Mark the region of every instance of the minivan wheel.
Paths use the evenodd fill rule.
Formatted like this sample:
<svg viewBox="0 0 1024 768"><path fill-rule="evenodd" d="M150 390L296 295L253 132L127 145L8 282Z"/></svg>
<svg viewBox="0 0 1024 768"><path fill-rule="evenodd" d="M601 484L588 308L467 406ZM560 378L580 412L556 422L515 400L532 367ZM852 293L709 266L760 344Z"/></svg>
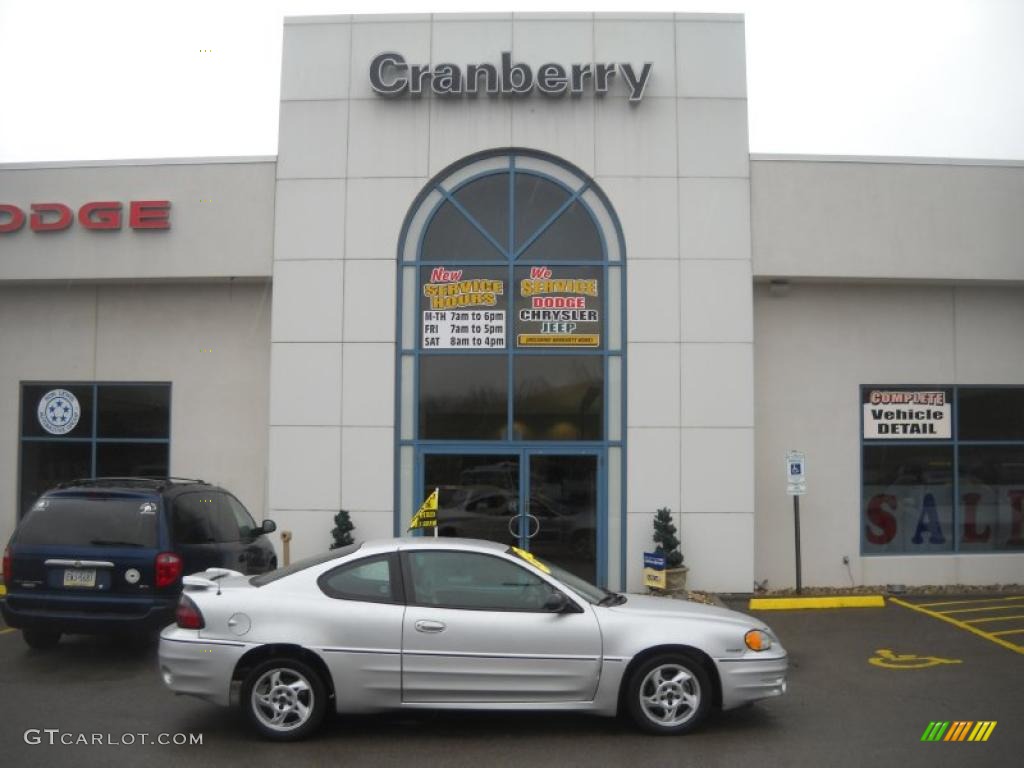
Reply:
<svg viewBox="0 0 1024 768"><path fill-rule="evenodd" d="M46 650L54 648L59 642L62 634L58 632L34 629L24 629L22 632L23 638L27 645L32 648L38 650Z"/></svg>
<svg viewBox="0 0 1024 768"><path fill-rule="evenodd" d="M696 728L706 715L711 705L712 691L708 674L702 665L690 657L681 653L653 657L639 666L630 677L626 694L627 710L637 726L643 730L653 734L670 735L686 733Z"/></svg>
<svg viewBox="0 0 1024 768"><path fill-rule="evenodd" d="M327 702L326 688L319 674L307 664L292 658L275 658L262 663L252 670L246 678L241 691L241 704L249 720L265 738L280 741L292 741L304 738L319 726L326 712Z"/></svg>

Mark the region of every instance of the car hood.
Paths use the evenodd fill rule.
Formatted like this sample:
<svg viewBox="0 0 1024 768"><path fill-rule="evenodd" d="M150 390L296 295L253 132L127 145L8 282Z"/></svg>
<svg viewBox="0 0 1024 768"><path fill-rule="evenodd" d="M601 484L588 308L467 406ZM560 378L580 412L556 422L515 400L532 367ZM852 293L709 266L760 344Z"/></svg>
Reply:
<svg viewBox="0 0 1024 768"><path fill-rule="evenodd" d="M627 615L702 620L717 620L728 623L746 626L758 626L759 622L752 617L730 609L687 600L680 600L663 597L626 594L627 601L621 605L605 607L604 610Z"/></svg>

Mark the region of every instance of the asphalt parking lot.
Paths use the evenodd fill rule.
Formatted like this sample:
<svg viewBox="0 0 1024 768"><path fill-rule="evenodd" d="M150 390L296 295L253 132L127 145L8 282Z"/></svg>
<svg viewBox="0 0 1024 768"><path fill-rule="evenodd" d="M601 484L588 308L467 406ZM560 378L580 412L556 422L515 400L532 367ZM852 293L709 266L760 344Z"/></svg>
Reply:
<svg viewBox="0 0 1024 768"><path fill-rule="evenodd" d="M0 629L0 765L62 766L179 765L186 760L191 768L225 765L515 766L872 766L1014 765L1024 749L1024 633L1002 635L1005 645L932 614L942 612L957 620L1002 619L973 624L1000 633L1024 625L1024 595L1001 603L972 601L1008 597L974 595L955 605L914 608L890 602L884 608L761 612L792 654L789 694L745 709L714 715L699 732L680 738L642 736L625 722L575 715L473 715L446 713L330 719L312 740L296 744L268 744L251 735L240 713L168 693L157 678L155 647L133 648L107 640L67 637L54 652L30 652L16 631ZM996 721L987 742L920 741L930 722ZM60 744L59 739L99 733L126 742L125 734L202 734L202 745L186 745L128 744ZM958 598L903 598L914 606ZM39 744L26 743L25 732L37 729ZM50 746L45 729L60 731Z"/></svg>

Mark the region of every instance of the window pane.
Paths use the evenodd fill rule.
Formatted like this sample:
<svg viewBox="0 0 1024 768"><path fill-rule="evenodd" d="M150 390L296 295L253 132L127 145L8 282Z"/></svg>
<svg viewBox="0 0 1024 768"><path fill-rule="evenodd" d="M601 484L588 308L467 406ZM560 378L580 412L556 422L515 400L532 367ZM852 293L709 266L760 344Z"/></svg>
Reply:
<svg viewBox="0 0 1024 768"><path fill-rule="evenodd" d="M504 172L482 177L463 186L452 196L495 241L503 247L507 247L509 236L509 175Z"/></svg>
<svg viewBox="0 0 1024 768"><path fill-rule="evenodd" d="M228 508L234 517L234 521L241 533L242 539L250 538L256 534L258 527L246 508L234 497L229 494L224 496Z"/></svg>
<svg viewBox="0 0 1024 768"><path fill-rule="evenodd" d="M515 223L516 251L526 242L553 216L569 197L569 193L562 187L544 178L533 174L517 173L515 177Z"/></svg>
<svg viewBox="0 0 1024 768"><path fill-rule="evenodd" d="M1024 388L960 388L959 393L958 423L960 440L1024 440Z"/></svg>
<svg viewBox="0 0 1024 768"><path fill-rule="evenodd" d="M41 494L59 483L79 478L91 477L91 445L87 443L52 441L41 442L23 441L21 445L21 486L20 513L24 514Z"/></svg>
<svg viewBox="0 0 1024 768"><path fill-rule="evenodd" d="M143 499L122 500L107 497L103 498L52 498L41 502L29 512L18 531L17 542L22 545L83 547L88 546L102 546L101 542L124 542L126 546L155 547L157 543L157 505Z"/></svg>
<svg viewBox="0 0 1024 768"><path fill-rule="evenodd" d="M445 201L430 223L424 235L420 259L428 261L437 261L448 262L472 260L499 260L504 258L502 253L498 250L452 205Z"/></svg>
<svg viewBox="0 0 1024 768"><path fill-rule="evenodd" d="M505 355L422 355L420 359L419 384L419 439L505 439L507 430L507 361Z"/></svg>
<svg viewBox="0 0 1024 768"><path fill-rule="evenodd" d="M905 445L897 446L865 445L863 449L862 512L865 553L909 553L948 552L953 550L952 509L952 484L953 450L951 446Z"/></svg>
<svg viewBox="0 0 1024 768"><path fill-rule="evenodd" d="M216 541L211 524L212 499L208 495L189 493L180 495L175 499L172 520L172 535L176 544L199 544L212 543Z"/></svg>
<svg viewBox="0 0 1024 768"><path fill-rule="evenodd" d="M564 261L572 260L589 261L603 261L603 250L600 235L595 223L584 205L577 200L522 254L521 260L533 262Z"/></svg>
<svg viewBox="0 0 1024 768"><path fill-rule="evenodd" d="M99 385L98 390L98 436L118 438L134 437L153 438L167 438L169 434L170 406L170 387L161 385L134 386L130 385Z"/></svg>
<svg viewBox="0 0 1024 768"><path fill-rule="evenodd" d="M317 581L324 594L334 598L378 602L396 602L393 598L390 561L388 556L378 556L347 564L328 572Z"/></svg>
<svg viewBox="0 0 1024 768"><path fill-rule="evenodd" d="M33 437L56 437L88 438L92 436L93 406L93 388L91 384L79 385L57 382L48 384L22 385L21 435ZM60 389L71 394L75 400L61 394Z"/></svg>
<svg viewBox="0 0 1024 768"><path fill-rule="evenodd" d="M1024 447L1012 446L962 446L959 453L960 493L960 550L965 551L1024 550Z"/></svg>
<svg viewBox="0 0 1024 768"><path fill-rule="evenodd" d="M546 582L524 568L492 556L466 552L443 552L411 552L409 558L414 595L412 600L421 605L453 608L504 611L541 611L553 589Z"/></svg>
<svg viewBox="0 0 1024 768"><path fill-rule="evenodd" d="M420 498L425 498L435 488L440 489L437 517L439 535L483 539L518 545L518 524L510 519L518 513L519 461L516 454L494 455L464 454L427 454L424 458L424 486Z"/></svg>
<svg viewBox="0 0 1024 768"><path fill-rule="evenodd" d="M98 477L130 477L134 476L157 477L167 477L169 473L169 445L165 443L154 444L150 443L107 443L99 442L97 446L97 455L96 472Z"/></svg>
<svg viewBox="0 0 1024 768"><path fill-rule="evenodd" d="M586 355L525 355L517 358L515 364L515 399L513 415L517 438L527 440L601 440L603 433L603 357Z"/></svg>
<svg viewBox="0 0 1024 768"><path fill-rule="evenodd" d="M550 266L515 267L515 338L517 348L600 348L603 344L603 322L604 304L602 286L602 269L598 267L551 267Z"/></svg>

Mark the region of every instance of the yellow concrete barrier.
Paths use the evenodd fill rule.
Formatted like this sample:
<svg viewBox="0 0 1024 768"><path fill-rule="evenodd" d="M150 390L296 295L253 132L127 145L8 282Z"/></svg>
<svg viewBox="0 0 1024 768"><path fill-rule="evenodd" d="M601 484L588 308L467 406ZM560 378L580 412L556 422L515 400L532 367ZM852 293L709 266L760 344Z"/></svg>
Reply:
<svg viewBox="0 0 1024 768"><path fill-rule="evenodd" d="M857 596L797 597L763 598L752 598L749 603L749 610L788 610L842 608L864 608L885 607L885 601L883 595L859 595Z"/></svg>

